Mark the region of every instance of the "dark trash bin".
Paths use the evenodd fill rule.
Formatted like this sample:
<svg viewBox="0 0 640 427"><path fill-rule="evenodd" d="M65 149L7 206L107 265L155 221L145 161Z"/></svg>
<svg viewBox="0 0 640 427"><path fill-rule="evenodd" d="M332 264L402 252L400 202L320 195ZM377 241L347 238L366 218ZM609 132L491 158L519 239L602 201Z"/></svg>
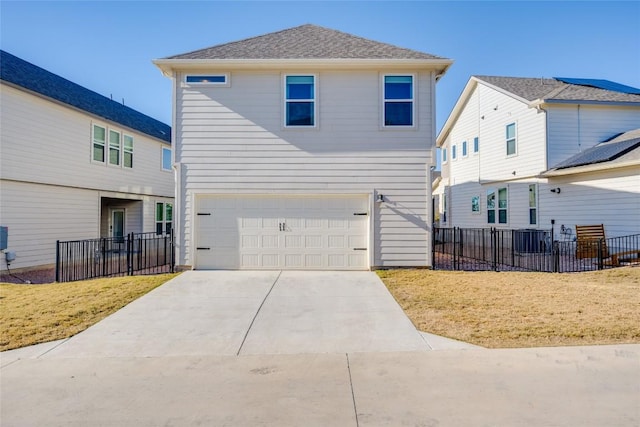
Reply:
<svg viewBox="0 0 640 427"><path fill-rule="evenodd" d="M530 229L520 229L514 231L514 248L516 252L523 253L544 253L546 249L545 239L546 241L546 233L544 230Z"/></svg>

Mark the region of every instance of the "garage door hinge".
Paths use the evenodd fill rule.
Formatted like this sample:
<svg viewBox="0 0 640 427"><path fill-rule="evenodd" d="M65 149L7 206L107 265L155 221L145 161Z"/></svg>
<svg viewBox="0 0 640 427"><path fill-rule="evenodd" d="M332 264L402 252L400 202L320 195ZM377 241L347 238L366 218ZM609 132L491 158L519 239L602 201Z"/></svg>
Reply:
<svg viewBox="0 0 640 427"><path fill-rule="evenodd" d="M199 216L209 216L212 214L210 213L202 213L200 212L196 214Z"/></svg>
<svg viewBox="0 0 640 427"><path fill-rule="evenodd" d="M200 250L210 250L210 247L198 247L195 249Z"/></svg>
<svg viewBox="0 0 640 427"><path fill-rule="evenodd" d="M360 251L365 251L368 249L366 248L353 248L353 250Z"/></svg>
<svg viewBox="0 0 640 427"><path fill-rule="evenodd" d="M366 216L369 214L366 212L361 212L359 213L355 213L352 215L359 216Z"/></svg>

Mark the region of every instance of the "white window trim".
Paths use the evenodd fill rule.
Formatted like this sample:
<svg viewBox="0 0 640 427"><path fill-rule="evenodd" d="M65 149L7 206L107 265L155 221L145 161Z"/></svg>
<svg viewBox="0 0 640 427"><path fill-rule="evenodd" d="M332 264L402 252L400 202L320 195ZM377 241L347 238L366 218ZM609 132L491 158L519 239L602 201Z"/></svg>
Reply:
<svg viewBox="0 0 640 427"><path fill-rule="evenodd" d="M471 198L472 203L471 204L471 214L474 215L481 215L482 213L482 196L478 194L474 194ZM477 197L478 199L478 210L476 211L473 210L473 199Z"/></svg>
<svg viewBox="0 0 640 427"><path fill-rule="evenodd" d="M90 158L92 163L104 165L106 161L108 153L108 127L104 125L97 123L91 123L91 137L90 154ZM103 159L102 161L94 159L94 146L95 142L94 133L96 126L104 129L105 133L105 140L103 143Z"/></svg>
<svg viewBox="0 0 640 427"><path fill-rule="evenodd" d="M123 135L122 131L111 128L108 128L107 132L107 144L108 148L106 162L109 167L122 168L123 152ZM111 133L115 133L119 135L118 158L118 164L114 164L110 162L111 141L110 136L111 138Z"/></svg>
<svg viewBox="0 0 640 427"><path fill-rule="evenodd" d="M506 124L505 127L505 154L507 158L514 157L518 155L518 125L516 121ZM507 153L507 144L508 140L506 137L506 130L508 126L513 125L514 125L515 127L515 135L514 139L515 143L515 149L514 153L510 154Z"/></svg>
<svg viewBox="0 0 640 427"><path fill-rule="evenodd" d="M231 84L230 79L230 73L189 73L184 75L183 85L188 86L205 86L226 87L230 87ZM225 82L187 82L187 78L191 76L197 77L208 76L222 76L225 78Z"/></svg>
<svg viewBox="0 0 640 427"><path fill-rule="evenodd" d="M416 122L417 122L417 81L417 75L414 73L387 73L381 75L380 82L381 114L380 119L382 129L399 130L405 129L412 130L417 128ZM412 76L412 100L392 100L396 102L401 102L412 101L412 125L386 125L385 122L385 77L393 77L396 76Z"/></svg>
<svg viewBox="0 0 640 427"><path fill-rule="evenodd" d="M123 169L129 170L133 169L134 163L135 141L134 135L128 134L122 132L122 140L121 147L122 145L121 158L121 165ZM125 153L131 152L131 166L125 166ZM127 137L131 138L132 146L129 152L126 147L125 140Z"/></svg>
<svg viewBox="0 0 640 427"><path fill-rule="evenodd" d="M168 172L172 172L172 162L173 164L172 155L173 157L172 149L168 147L162 147L161 158L161 170L164 171ZM165 169L164 164L164 155L166 149L170 152L170 164L168 169Z"/></svg>
<svg viewBox="0 0 640 427"><path fill-rule="evenodd" d="M297 130L310 129L319 129L318 104L319 101L318 96L318 84L319 82L318 75L314 73L306 73L303 72L299 73L287 73L282 75L282 123L283 129L293 129ZM314 121L314 125L287 125L287 90L287 84L286 79L291 76L291 77L298 76L312 76L314 80L313 107ZM297 100L300 101L309 101L307 100Z"/></svg>

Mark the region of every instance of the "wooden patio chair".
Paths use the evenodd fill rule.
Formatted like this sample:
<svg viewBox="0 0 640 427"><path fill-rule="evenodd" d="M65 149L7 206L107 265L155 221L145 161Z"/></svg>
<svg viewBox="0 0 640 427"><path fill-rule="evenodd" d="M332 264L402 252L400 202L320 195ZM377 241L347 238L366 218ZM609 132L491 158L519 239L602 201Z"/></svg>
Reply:
<svg viewBox="0 0 640 427"><path fill-rule="evenodd" d="M576 235L576 258L580 259L589 258L598 258L598 241L601 241L601 254L604 264L612 266L620 266L620 260L625 257L632 255L636 262L640 261L640 248L635 249L625 248L627 250L611 252L607 244L603 223L598 225L575 225Z"/></svg>

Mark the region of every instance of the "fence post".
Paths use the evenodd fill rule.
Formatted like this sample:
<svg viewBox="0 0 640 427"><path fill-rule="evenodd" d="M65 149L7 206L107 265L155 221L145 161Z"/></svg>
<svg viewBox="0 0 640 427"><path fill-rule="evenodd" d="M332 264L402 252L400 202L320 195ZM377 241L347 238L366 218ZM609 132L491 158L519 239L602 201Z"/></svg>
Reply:
<svg viewBox="0 0 640 427"><path fill-rule="evenodd" d="M598 267L598 270L602 270L604 268L603 265L603 243L604 239L600 238L602 239L598 239L597 244Z"/></svg>
<svg viewBox="0 0 640 427"><path fill-rule="evenodd" d="M491 230L492 262L492 267L493 271L497 271L498 246L497 237L497 229L494 227L492 227Z"/></svg>
<svg viewBox="0 0 640 427"><path fill-rule="evenodd" d="M458 227L453 227L452 230L452 235L453 233L452 240L452 250L453 254L452 254L454 270L458 270L459 267L457 257L457 233Z"/></svg>
<svg viewBox="0 0 640 427"><path fill-rule="evenodd" d="M58 239L56 242L56 261L55 280L57 282L59 282L60 272L60 242Z"/></svg>
<svg viewBox="0 0 640 427"><path fill-rule="evenodd" d="M552 256L553 262L552 271L555 273L559 272L560 256L560 247L559 242L555 241L552 240ZM553 236L553 231L552 234Z"/></svg>

